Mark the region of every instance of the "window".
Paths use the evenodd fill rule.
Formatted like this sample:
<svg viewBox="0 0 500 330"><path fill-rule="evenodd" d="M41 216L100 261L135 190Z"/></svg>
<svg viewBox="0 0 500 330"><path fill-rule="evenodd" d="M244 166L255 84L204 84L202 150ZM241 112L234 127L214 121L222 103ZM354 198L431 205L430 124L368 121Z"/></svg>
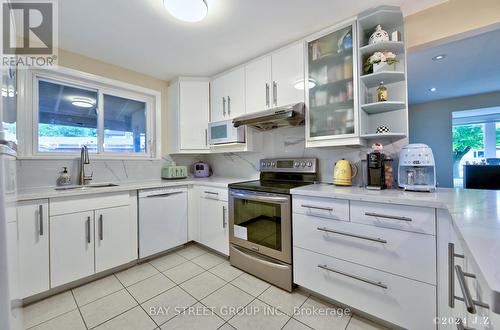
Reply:
<svg viewBox="0 0 500 330"><path fill-rule="evenodd" d="M86 89L43 80L38 80L38 152L42 153L49 152L78 152L82 146L86 145L90 152L97 153L98 149L97 127L98 121L98 107L97 100L98 94L97 90Z"/></svg>
<svg viewBox="0 0 500 330"><path fill-rule="evenodd" d="M146 153L146 103L121 97L110 95L104 95L104 152L111 152Z"/></svg>
<svg viewBox="0 0 500 330"><path fill-rule="evenodd" d="M454 187L462 187L464 174L466 165L493 165L500 164L500 108L495 107L491 108L486 108L453 112L452 119L454 174Z"/></svg>
<svg viewBox="0 0 500 330"><path fill-rule="evenodd" d="M33 82L33 125L32 152L26 151L27 156L66 156L73 157L79 154L81 147L88 146L89 152L98 157L108 158L154 158L158 153L152 143L157 132L155 124L160 93L137 87L137 92L133 86L118 82L114 85L106 83L113 81L102 78L106 84L99 80L80 79L70 76L53 73L43 73L33 72L31 77Z"/></svg>

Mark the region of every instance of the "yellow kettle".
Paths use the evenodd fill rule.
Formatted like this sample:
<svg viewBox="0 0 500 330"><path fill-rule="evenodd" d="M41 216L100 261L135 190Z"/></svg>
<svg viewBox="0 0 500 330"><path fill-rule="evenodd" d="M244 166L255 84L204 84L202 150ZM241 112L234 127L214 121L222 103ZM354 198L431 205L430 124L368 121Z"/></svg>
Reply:
<svg viewBox="0 0 500 330"><path fill-rule="evenodd" d="M334 178L333 182L335 185L350 186L352 185L352 179L358 174L358 169L356 165L352 165L349 161L343 159L338 161L335 165L334 172Z"/></svg>

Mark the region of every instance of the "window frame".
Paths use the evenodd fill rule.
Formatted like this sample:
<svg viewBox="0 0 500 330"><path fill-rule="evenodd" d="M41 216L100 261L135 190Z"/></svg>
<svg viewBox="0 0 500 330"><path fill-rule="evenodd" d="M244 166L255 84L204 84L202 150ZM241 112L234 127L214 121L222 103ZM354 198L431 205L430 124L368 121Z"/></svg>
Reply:
<svg viewBox="0 0 500 330"><path fill-rule="evenodd" d="M97 124L98 152L91 155L91 158L98 159L132 160L157 159L161 159L161 93L158 91L127 83L67 68L60 68L55 70L40 70L34 69L24 70L20 76L19 86L21 91L20 99L23 101L18 104L18 122L22 128L17 130L19 145L18 158L23 159L73 159L80 156L80 152L39 152L38 129L39 104L38 94L39 80L95 91L98 95L97 106ZM146 153L117 152L104 152L104 94L121 97L146 103Z"/></svg>

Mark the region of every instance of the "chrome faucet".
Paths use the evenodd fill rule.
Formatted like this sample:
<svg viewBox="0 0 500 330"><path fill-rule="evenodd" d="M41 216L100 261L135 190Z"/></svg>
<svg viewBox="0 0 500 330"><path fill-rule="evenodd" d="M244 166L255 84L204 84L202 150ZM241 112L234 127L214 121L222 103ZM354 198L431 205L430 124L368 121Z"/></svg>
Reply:
<svg viewBox="0 0 500 330"><path fill-rule="evenodd" d="M83 185L87 184L87 180L88 181L92 180L93 176L93 171L90 176L86 176L85 173L85 164L90 164L90 160L87 146L83 146L81 149L80 162L80 168L78 184Z"/></svg>

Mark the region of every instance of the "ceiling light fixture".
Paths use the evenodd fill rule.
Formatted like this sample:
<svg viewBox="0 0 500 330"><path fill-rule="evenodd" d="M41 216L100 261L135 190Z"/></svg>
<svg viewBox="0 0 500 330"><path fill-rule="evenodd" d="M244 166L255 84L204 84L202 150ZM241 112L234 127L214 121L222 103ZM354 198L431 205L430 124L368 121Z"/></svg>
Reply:
<svg viewBox="0 0 500 330"><path fill-rule="evenodd" d="M300 79L296 81L294 85L294 88L298 90L304 90L304 80L302 79ZM310 78L308 81L308 89L310 89L316 87L317 84L315 80Z"/></svg>
<svg viewBox="0 0 500 330"><path fill-rule="evenodd" d="M163 0L163 4L168 12L175 17L180 20L188 22L198 22L202 20L207 16L208 10L208 6L205 0Z"/></svg>
<svg viewBox="0 0 500 330"><path fill-rule="evenodd" d="M94 104L93 100L85 98L73 98L71 102L72 105L79 107L86 108L90 108L94 107L95 104Z"/></svg>
<svg viewBox="0 0 500 330"><path fill-rule="evenodd" d="M432 60L437 61L444 59L446 56L445 54L440 54L438 55L433 57Z"/></svg>
<svg viewBox="0 0 500 330"><path fill-rule="evenodd" d="M437 89L436 87L433 87L429 89L430 92L434 92L438 90Z"/></svg>

